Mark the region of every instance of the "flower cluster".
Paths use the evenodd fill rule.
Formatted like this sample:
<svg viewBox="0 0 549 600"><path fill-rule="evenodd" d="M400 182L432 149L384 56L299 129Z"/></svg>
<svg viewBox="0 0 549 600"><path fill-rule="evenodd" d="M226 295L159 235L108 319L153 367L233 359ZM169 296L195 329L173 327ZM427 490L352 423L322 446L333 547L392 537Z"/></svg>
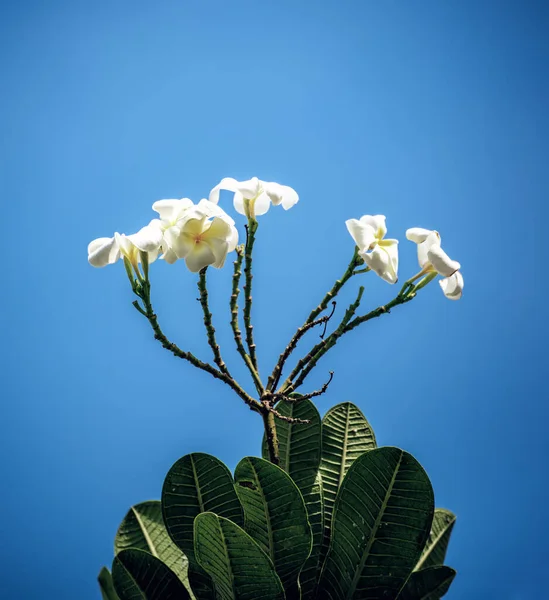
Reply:
<svg viewBox="0 0 549 600"><path fill-rule="evenodd" d="M417 244L418 256L419 263L422 270L418 276L426 274L441 274L444 278L439 283L446 297L452 300L457 300L461 298L464 284L463 277L459 270L461 267L460 263L451 259L441 248L441 236L437 231L418 228L412 228L407 230L406 235L409 240Z"/></svg>
<svg viewBox="0 0 549 600"><path fill-rule="evenodd" d="M94 267L102 267L115 262L121 257L125 258L137 273L139 263L147 257L150 264L159 256L171 265L182 258L191 272L198 272L209 265L219 268L224 265L227 254L235 249L238 242L238 233L234 221L218 204L221 190L233 192L234 210L252 220L268 212L271 205L281 205L286 211L298 202L299 197L293 188L273 182L267 182L254 178L244 181L238 181L232 178L224 178L211 191L208 199L203 199L195 205L189 198L162 200L155 202L152 207L160 216L136 233L128 236L117 233L111 238L98 238L88 245L88 260ZM398 240L387 238L386 216L382 215L365 215L358 219L346 220L346 226L356 245L358 254L370 270L392 285L398 281ZM424 276L423 282L427 283L439 273L444 278L439 282L446 297L453 300L461 298L464 283L459 263L450 259L441 247L441 237L437 231L418 228L407 229L406 237L417 244L420 272L408 281L412 282Z"/></svg>

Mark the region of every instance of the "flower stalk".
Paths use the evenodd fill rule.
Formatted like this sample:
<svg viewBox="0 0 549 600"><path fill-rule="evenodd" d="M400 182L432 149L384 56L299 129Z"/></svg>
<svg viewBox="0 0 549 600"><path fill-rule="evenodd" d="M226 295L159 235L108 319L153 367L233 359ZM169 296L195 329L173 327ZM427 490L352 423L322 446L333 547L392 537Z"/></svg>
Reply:
<svg viewBox="0 0 549 600"><path fill-rule="evenodd" d="M198 288L200 294L199 298L204 317L204 324L206 329L208 342L212 350L215 364L217 365L220 371L230 377L230 374L226 365L222 358L220 348L215 335L215 329L212 322L212 314L209 308L206 274L208 267L204 267L199 273Z"/></svg>

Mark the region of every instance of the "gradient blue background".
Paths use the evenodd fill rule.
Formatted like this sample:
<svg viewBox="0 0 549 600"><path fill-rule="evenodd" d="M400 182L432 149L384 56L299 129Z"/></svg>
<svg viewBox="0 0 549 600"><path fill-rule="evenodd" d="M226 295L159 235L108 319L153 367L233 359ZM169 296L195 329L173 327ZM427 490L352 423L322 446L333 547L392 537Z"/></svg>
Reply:
<svg viewBox="0 0 549 600"><path fill-rule="evenodd" d="M367 213L386 213L391 237L401 238L401 281L417 270L415 246L404 239L406 227L438 228L448 252L462 263L466 286L461 302L447 302L435 282L411 303L349 335L321 362L308 388L320 386L330 368L336 373L329 393L318 402L321 412L346 399L357 403L372 422L380 444L401 446L417 456L432 478L438 505L453 509L459 517L447 561L460 572L447 598L516 600L546 597L548 457L546 236L549 144L548 9L546 2L472 1L197 1L2 2L0 36L2 66L0 180L5 241L2 274L1 566L3 599L99 599L95 574L112 559L112 538L129 505L159 496L164 474L176 459L192 450L216 454L232 468L242 456L259 452L261 423L227 388L166 353L152 338L147 322L131 307L132 296L121 264L97 271L86 262L86 245L96 237L134 231L154 216L149 206L157 199L188 196L198 201L223 176L264 178L294 186L302 200L290 213L277 208L261 219L257 245L254 314L261 366L266 372L294 330L346 266L353 249L343 221ZM193 275L183 265L157 263L152 270L156 307L167 334L207 359ZM227 323L230 268L211 273L211 299L226 360L250 389L233 349ZM365 309L392 298L397 289L368 274ZM353 299L359 281L353 281L342 300ZM233 212L227 196L222 206Z"/></svg>

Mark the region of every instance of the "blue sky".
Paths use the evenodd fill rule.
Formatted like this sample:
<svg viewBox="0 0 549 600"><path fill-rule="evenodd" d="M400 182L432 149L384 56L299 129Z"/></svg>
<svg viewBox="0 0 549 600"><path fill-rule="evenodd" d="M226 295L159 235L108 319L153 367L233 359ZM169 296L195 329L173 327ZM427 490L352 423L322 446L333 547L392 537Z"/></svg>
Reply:
<svg viewBox="0 0 549 600"><path fill-rule="evenodd" d="M121 264L96 271L85 261L88 241L118 231L132 233L154 216L149 206L157 199L187 196L199 201L223 176L272 180L294 186L302 200L291 212L275 209L261 219L256 250L254 319L261 367L266 372L295 329L347 265L353 249L343 221L366 214L386 214L390 236L400 238L401 280L417 270L415 246L404 239L405 228L419 226L440 230L448 253L461 262L466 289L461 302L447 302L435 282L411 303L345 337L321 363L309 382L312 390L335 370L329 393L317 402L321 413L340 401L355 401L369 418L381 444L401 446L414 454L429 472L439 504L459 515L447 562L460 572L447 598L519 600L545 596L548 473L547 392L546 239L549 141L548 12L546 2L468 1L199 1L37 2L1 3L0 41L2 68L0 182L8 256L2 274L3 415L0 439L2 491L2 589L6 599L97 599L96 573L112 559L112 538L129 505L158 496L164 475L176 459L192 450L213 453L233 468L242 456L258 453L261 423L227 388L164 352L136 310ZM167 334L202 357L208 358L196 296L196 279L182 264L157 264L152 271L156 307ZM232 347L228 324L229 268L210 274L212 309L227 362L251 389ZM365 310L391 299L397 290L370 274L365 276ZM338 308L354 297L358 282L353 281Z"/></svg>

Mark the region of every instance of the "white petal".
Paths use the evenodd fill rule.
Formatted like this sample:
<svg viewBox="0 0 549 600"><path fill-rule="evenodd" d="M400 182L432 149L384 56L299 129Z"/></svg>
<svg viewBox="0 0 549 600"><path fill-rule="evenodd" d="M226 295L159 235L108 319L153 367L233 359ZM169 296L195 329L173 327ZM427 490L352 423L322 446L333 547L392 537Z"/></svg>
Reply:
<svg viewBox="0 0 549 600"><path fill-rule="evenodd" d="M219 194L220 190L225 190L235 192L240 192L245 197L249 199L255 198L259 191L260 184L258 179L254 177L252 179L240 182L233 178L228 177L221 180L211 191L209 196L209 200L214 203L217 204L219 200Z"/></svg>
<svg viewBox="0 0 549 600"><path fill-rule="evenodd" d="M394 256L394 251L391 256L384 247L377 245L371 253L362 253L360 254L366 263L373 271L387 282L392 284L396 283L397 278L393 260L395 257L397 262L396 266L398 267L398 258Z"/></svg>
<svg viewBox="0 0 549 600"><path fill-rule="evenodd" d="M428 253L431 247L436 246L440 246L440 235L435 231L431 231L427 236L422 242L418 244L417 248L418 252L418 261L422 269L428 266L430 262L428 257Z"/></svg>
<svg viewBox="0 0 549 600"><path fill-rule="evenodd" d="M452 300L458 300L461 298L464 285L463 277L459 271L456 271L454 274L447 278L440 280L439 283L446 297Z"/></svg>
<svg viewBox="0 0 549 600"><path fill-rule="evenodd" d="M429 235L435 233L439 234L434 231L421 228L411 228L406 231L406 235L407 239L414 242L418 244L424 242ZM440 235L439 238L440 241Z"/></svg>
<svg viewBox="0 0 549 600"><path fill-rule="evenodd" d="M191 252L185 257L186 264L190 271L197 272L203 268L214 263L216 260L215 256L210 247L205 242L199 242L201 243L195 244Z"/></svg>
<svg viewBox="0 0 549 600"><path fill-rule="evenodd" d="M122 234L115 233L115 239L119 249L122 255L126 257L132 264L136 265L138 262L138 252L136 248L131 241L126 235Z"/></svg>
<svg viewBox="0 0 549 600"><path fill-rule="evenodd" d="M383 215L364 215L360 220L361 224L368 225L374 229L375 233L377 239L381 239L385 236L387 232L386 223L386 217Z"/></svg>
<svg viewBox="0 0 549 600"><path fill-rule="evenodd" d="M380 248L386 251L389 257L389 262L387 272L388 278L384 277L389 283L396 283L398 279L398 240L394 239L385 239L380 242L379 245Z"/></svg>
<svg viewBox="0 0 549 600"><path fill-rule="evenodd" d="M363 223L356 219L348 219L345 223L350 234L358 247L360 252L366 252L375 241L375 230L369 225Z"/></svg>
<svg viewBox="0 0 549 600"><path fill-rule="evenodd" d="M231 225L223 219L219 217L215 217L211 222L205 223L204 232L201 236L203 240L220 239L225 241L232 235L231 229Z"/></svg>
<svg viewBox="0 0 549 600"><path fill-rule="evenodd" d="M215 268L220 268L224 265L225 261L228 251L228 241L218 238L214 238L206 241L205 242L210 248L215 258L215 262L212 263Z"/></svg>
<svg viewBox="0 0 549 600"><path fill-rule="evenodd" d="M181 199L169 199L156 201L152 206L153 210L159 213L161 219L171 222L175 221L180 214L181 213L193 206L193 202L187 198Z"/></svg>
<svg viewBox="0 0 549 600"><path fill-rule="evenodd" d="M196 206L196 212L204 216L209 217L215 217L217 216L222 218L233 226L236 222L218 205L206 199L201 199Z"/></svg>
<svg viewBox="0 0 549 600"><path fill-rule="evenodd" d="M453 260L444 252L440 246L436 245L432 245L427 252L427 258L437 272L441 275L448 277L454 274L461 266L459 262Z"/></svg>
<svg viewBox="0 0 549 600"><path fill-rule="evenodd" d="M157 252L161 245L163 240L163 235L161 229L155 226L148 225L144 227L136 233L128 236L127 237L135 247L142 251L149 252Z"/></svg>
<svg viewBox="0 0 549 600"><path fill-rule="evenodd" d="M244 200L243 196L239 192L235 192L234 197L233 203L235 209L239 214L246 215L244 204Z"/></svg>
<svg viewBox="0 0 549 600"><path fill-rule="evenodd" d="M168 248L164 253L161 258L167 262L168 264L172 264L176 262L178 260L178 256L176 255L174 251Z"/></svg>
<svg viewBox="0 0 549 600"><path fill-rule="evenodd" d="M279 184L275 182L262 182L263 188L265 192L269 197L273 205L277 206L281 204L286 211L298 202L299 197L293 188Z"/></svg>
<svg viewBox="0 0 549 600"><path fill-rule="evenodd" d="M178 226L173 226L164 232L164 239L169 249L179 258L185 258L192 250L195 243L192 237L181 232Z"/></svg>
<svg viewBox="0 0 549 600"><path fill-rule="evenodd" d="M236 247L238 243L239 236L238 231L235 226L231 226L231 234L227 241L228 241L228 252L232 252Z"/></svg>
<svg viewBox="0 0 549 600"><path fill-rule="evenodd" d="M267 213L271 205L271 201L268 195L264 191L254 200L250 201L251 204L253 201L253 211L256 217Z"/></svg>
<svg viewBox="0 0 549 600"><path fill-rule="evenodd" d="M120 253L114 237L110 238L99 238L91 242L88 246L88 260L91 265L95 267L103 267L108 264L112 264L118 260L120 256Z"/></svg>

